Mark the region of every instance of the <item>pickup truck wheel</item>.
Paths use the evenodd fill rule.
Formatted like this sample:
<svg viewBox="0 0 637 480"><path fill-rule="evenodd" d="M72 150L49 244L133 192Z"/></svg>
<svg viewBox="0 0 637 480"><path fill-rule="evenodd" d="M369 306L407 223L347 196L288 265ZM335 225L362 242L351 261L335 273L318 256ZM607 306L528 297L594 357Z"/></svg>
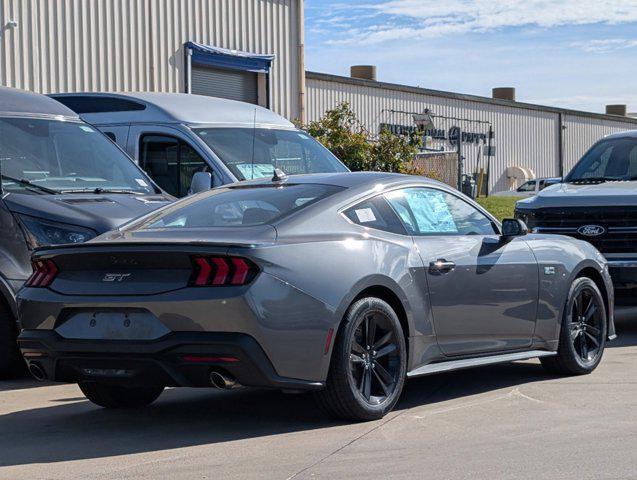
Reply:
<svg viewBox="0 0 637 480"><path fill-rule="evenodd" d="M18 348L16 340L17 338L17 331L16 320L7 306L0 302L0 380L18 377L24 375L26 371L26 365Z"/></svg>
<svg viewBox="0 0 637 480"><path fill-rule="evenodd" d="M340 331L336 339L325 389L315 393L318 404L331 416L342 419L365 420L379 419L392 410L399 398L405 381L407 360L405 338L399 319L391 306L379 298L369 297L357 301L349 308Z"/></svg>
<svg viewBox="0 0 637 480"><path fill-rule="evenodd" d="M148 387L125 387L105 384L97 382L80 382L78 386L87 399L99 406L110 409L140 408L148 405L155 401L161 394L164 390L164 386Z"/></svg>
<svg viewBox="0 0 637 480"><path fill-rule="evenodd" d="M605 305L603 297L594 281L586 277L580 277L575 280L571 286L562 320L557 356L541 358L544 367L551 372L566 375L579 375L591 373L598 365L602 358L605 346L607 334L607 318Z"/></svg>

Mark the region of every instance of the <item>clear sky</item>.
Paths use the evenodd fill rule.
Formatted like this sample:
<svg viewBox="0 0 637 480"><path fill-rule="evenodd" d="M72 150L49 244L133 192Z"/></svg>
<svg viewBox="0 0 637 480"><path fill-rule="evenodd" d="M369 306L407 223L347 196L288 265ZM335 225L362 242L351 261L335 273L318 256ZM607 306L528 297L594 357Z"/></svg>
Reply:
<svg viewBox="0 0 637 480"><path fill-rule="evenodd" d="M308 70L349 76L349 66L355 64L374 64L378 66L378 80L462 93L490 96L493 86L515 86L518 101L600 112L610 103L626 103L630 112L637 112L637 0L352 0L348 1L306 0L306 66Z"/></svg>

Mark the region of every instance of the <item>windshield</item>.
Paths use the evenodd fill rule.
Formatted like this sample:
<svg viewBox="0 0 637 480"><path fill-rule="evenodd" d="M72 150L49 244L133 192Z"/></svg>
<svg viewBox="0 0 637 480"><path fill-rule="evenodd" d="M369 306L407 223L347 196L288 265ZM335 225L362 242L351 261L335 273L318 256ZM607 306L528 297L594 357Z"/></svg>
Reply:
<svg viewBox="0 0 637 480"><path fill-rule="evenodd" d="M348 171L346 167L322 145L308 135L298 130L282 130L258 128L198 128L194 130L225 164L237 179L244 180L272 176L274 169L278 168L288 174L343 172Z"/></svg>
<svg viewBox="0 0 637 480"><path fill-rule="evenodd" d="M94 128L82 122L41 119L16 118L0 118L0 170L2 174L2 186L5 191L25 191L45 193L73 192L77 191L106 192L110 191L138 193L154 193L154 189L146 177L121 150Z"/></svg>
<svg viewBox="0 0 637 480"><path fill-rule="evenodd" d="M618 180L637 180L637 138L615 138L601 141L589 150L576 165L566 179L567 182L580 182L584 181L595 182Z"/></svg>
<svg viewBox="0 0 637 480"><path fill-rule="evenodd" d="M524 183L516 190L519 192L528 192L535 191L536 186L536 182L535 180L531 180Z"/></svg>
<svg viewBox="0 0 637 480"><path fill-rule="evenodd" d="M321 200L343 189L337 186L317 184L288 184L284 185L266 185L218 188L208 193L187 198L176 203L145 219L142 224L132 225L132 228L147 229L170 228L194 228L248 226L262 225L273 222Z"/></svg>

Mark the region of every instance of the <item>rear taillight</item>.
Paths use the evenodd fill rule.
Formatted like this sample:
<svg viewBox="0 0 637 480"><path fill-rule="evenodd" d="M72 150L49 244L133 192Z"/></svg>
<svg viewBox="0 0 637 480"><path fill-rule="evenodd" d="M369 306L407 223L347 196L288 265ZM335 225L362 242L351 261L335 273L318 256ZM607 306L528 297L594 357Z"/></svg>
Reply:
<svg viewBox="0 0 637 480"><path fill-rule="evenodd" d="M59 270L54 262L48 258L44 260L36 260L32 262L33 272L26 282L27 287L35 287L39 288L48 287L54 280Z"/></svg>
<svg viewBox="0 0 637 480"><path fill-rule="evenodd" d="M251 261L247 259L239 257L219 256L192 256L193 272L190 282L191 286L236 286L248 284L254 279L259 270L257 266Z"/></svg>

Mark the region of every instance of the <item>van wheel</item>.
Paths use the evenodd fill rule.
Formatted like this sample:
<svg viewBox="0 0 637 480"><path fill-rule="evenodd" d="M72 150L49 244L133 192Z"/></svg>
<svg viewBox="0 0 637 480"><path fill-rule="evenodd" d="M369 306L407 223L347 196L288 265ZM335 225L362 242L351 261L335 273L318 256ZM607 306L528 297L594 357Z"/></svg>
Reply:
<svg viewBox="0 0 637 480"><path fill-rule="evenodd" d="M161 394L164 390L164 386L146 387L127 387L110 385L97 382L80 382L78 386L87 399L99 406L110 409L140 408L148 405L155 401Z"/></svg>
<svg viewBox="0 0 637 480"><path fill-rule="evenodd" d="M594 281L586 277L579 277L572 283L563 316L558 349L556 356L540 358L542 364L549 372L565 375L579 375L591 373L599 364L602 358L605 346L607 333L607 318L605 305L603 297Z"/></svg>
<svg viewBox="0 0 637 480"><path fill-rule="evenodd" d="M399 319L389 304L375 297L368 297L357 301L349 309L335 343L325 390L315 392L317 403L331 416L343 419L366 420L379 419L392 410L401 395L405 380L407 359L405 338Z"/></svg>
<svg viewBox="0 0 637 480"><path fill-rule="evenodd" d="M16 320L6 305L0 302L0 380L18 377L24 375L26 371L26 365L19 350L17 343L17 331Z"/></svg>

